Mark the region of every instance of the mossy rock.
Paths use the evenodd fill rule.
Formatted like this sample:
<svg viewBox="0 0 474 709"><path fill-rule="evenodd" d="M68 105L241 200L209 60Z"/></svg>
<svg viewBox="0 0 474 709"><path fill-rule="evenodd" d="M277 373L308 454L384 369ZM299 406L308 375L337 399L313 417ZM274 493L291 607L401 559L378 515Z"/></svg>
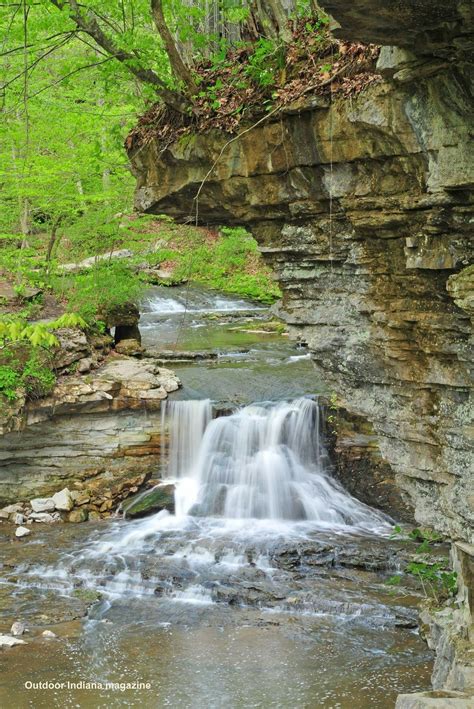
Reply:
<svg viewBox="0 0 474 709"><path fill-rule="evenodd" d="M158 486L148 491L139 493L128 499L123 503L122 509L126 518L138 518L153 514L165 509L172 513L174 512L174 493L175 489L174 485Z"/></svg>
<svg viewBox="0 0 474 709"><path fill-rule="evenodd" d="M102 595L100 592L90 589L79 588L81 589L75 589L72 593L73 596L87 603L94 603L101 599Z"/></svg>

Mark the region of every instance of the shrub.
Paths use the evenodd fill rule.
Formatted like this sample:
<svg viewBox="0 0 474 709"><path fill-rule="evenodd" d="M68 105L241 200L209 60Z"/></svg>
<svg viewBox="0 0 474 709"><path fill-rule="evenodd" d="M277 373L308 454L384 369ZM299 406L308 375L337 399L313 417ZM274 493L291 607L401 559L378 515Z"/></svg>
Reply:
<svg viewBox="0 0 474 709"><path fill-rule="evenodd" d="M119 306L127 302L138 300L144 290L145 286L137 275L125 264L117 261L99 265L89 270L78 274L70 274L54 277L52 281L54 290L68 299L68 310L77 314L84 320L90 323L94 322L98 312Z"/></svg>

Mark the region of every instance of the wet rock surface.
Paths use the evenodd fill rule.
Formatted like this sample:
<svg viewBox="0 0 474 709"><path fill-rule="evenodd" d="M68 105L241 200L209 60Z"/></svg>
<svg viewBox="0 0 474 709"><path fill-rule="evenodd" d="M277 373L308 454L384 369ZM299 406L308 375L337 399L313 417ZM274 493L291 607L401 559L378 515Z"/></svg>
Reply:
<svg viewBox="0 0 474 709"><path fill-rule="evenodd" d="M318 697L326 707L339 695L343 707L366 707L367 692L375 692L371 706L382 709L398 690L427 689L431 658L416 635L418 591L409 585L394 594L384 581L411 556L413 545L374 537L348 536L322 532L302 533L291 539L261 531L253 539L241 528L223 535L215 524L190 519L187 527L154 529L152 520L106 522L93 526L44 527L35 544L25 542L14 548L8 538L0 536L3 564L0 597L0 630L8 633L13 619L21 619L28 630L28 644L21 649L23 661L32 662L38 670L52 661L59 677L72 664L68 654L86 675L91 672L91 657L100 657L101 670L108 678L116 675L108 665L112 643L125 658L134 647L135 671L147 677L156 671L153 649L158 642L163 662L168 632L175 656L172 665L184 661L181 633L185 633L199 659L196 668L188 663L188 681L193 683L196 671L209 673L205 689L195 687L192 706L204 707L220 681L224 649L214 659L213 648L224 638L232 638L233 660L240 651L259 663L258 684L254 684L252 670L246 676L255 693L266 687L266 672L260 664L275 638L274 660L280 643L285 644L284 657L299 659L294 671L299 674L307 651L322 653L308 664L308 674L323 685L307 689L306 703ZM275 682L291 686L293 701L299 690L278 661L271 671ZM5 668L6 686L15 681L15 667L19 657L9 647ZM372 689L362 688L359 677L375 674ZM347 703L341 686L340 672L347 674ZM326 667L324 656L337 664L335 676ZM43 641L53 643L39 655L37 649ZM251 653L240 633L251 635ZM175 682L170 690L176 698L182 684ZM57 638L44 638L44 630L53 631ZM180 706L191 707L191 700L184 698ZM276 695L274 686L267 699ZM316 661L320 672L313 673ZM82 631L76 622L82 618ZM320 675L328 673L326 682Z"/></svg>
<svg viewBox="0 0 474 709"><path fill-rule="evenodd" d="M174 496L175 486L171 484L163 484L137 494L137 495L127 499L121 507L121 511L125 517L133 519L142 517L164 510L173 513L175 507Z"/></svg>

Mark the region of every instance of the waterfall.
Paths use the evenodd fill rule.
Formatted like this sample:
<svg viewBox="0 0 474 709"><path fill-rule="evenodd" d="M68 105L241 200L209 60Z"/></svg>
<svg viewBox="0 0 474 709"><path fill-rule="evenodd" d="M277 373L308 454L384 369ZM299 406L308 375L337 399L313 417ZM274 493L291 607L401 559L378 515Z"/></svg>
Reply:
<svg viewBox="0 0 474 709"><path fill-rule="evenodd" d="M327 468L327 458L321 436L321 410L318 402L307 397L290 402L254 404L241 409L231 415L211 420L210 400L167 403L163 416L167 416L170 435L168 458L168 477L177 480L176 501L176 514L200 517L217 517L240 519L253 518L277 520L306 520L332 525L363 525L367 523L386 522L386 517L353 498L331 476Z"/></svg>
<svg viewBox="0 0 474 709"><path fill-rule="evenodd" d="M192 468L201 445L204 433L212 417L212 409L210 399L204 400L174 401L164 401L162 411L162 432L168 426L170 441L167 447L163 448L162 463L162 469L167 471L167 477L174 479L185 477Z"/></svg>

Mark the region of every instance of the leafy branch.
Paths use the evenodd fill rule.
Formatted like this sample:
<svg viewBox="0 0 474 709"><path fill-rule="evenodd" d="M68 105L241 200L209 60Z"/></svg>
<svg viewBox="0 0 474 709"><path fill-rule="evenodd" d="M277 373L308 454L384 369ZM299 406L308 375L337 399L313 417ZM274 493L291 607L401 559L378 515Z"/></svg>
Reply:
<svg viewBox="0 0 474 709"><path fill-rule="evenodd" d="M132 53L120 48L109 35L104 32L91 11L83 12L77 0L49 0L60 11L67 9L71 20L75 23L77 27L91 37L98 46L104 49L106 53L120 62L141 82L151 85L164 102L179 113L187 113L190 105L189 101L183 94L169 89L165 83L154 70L143 66L136 52Z"/></svg>

